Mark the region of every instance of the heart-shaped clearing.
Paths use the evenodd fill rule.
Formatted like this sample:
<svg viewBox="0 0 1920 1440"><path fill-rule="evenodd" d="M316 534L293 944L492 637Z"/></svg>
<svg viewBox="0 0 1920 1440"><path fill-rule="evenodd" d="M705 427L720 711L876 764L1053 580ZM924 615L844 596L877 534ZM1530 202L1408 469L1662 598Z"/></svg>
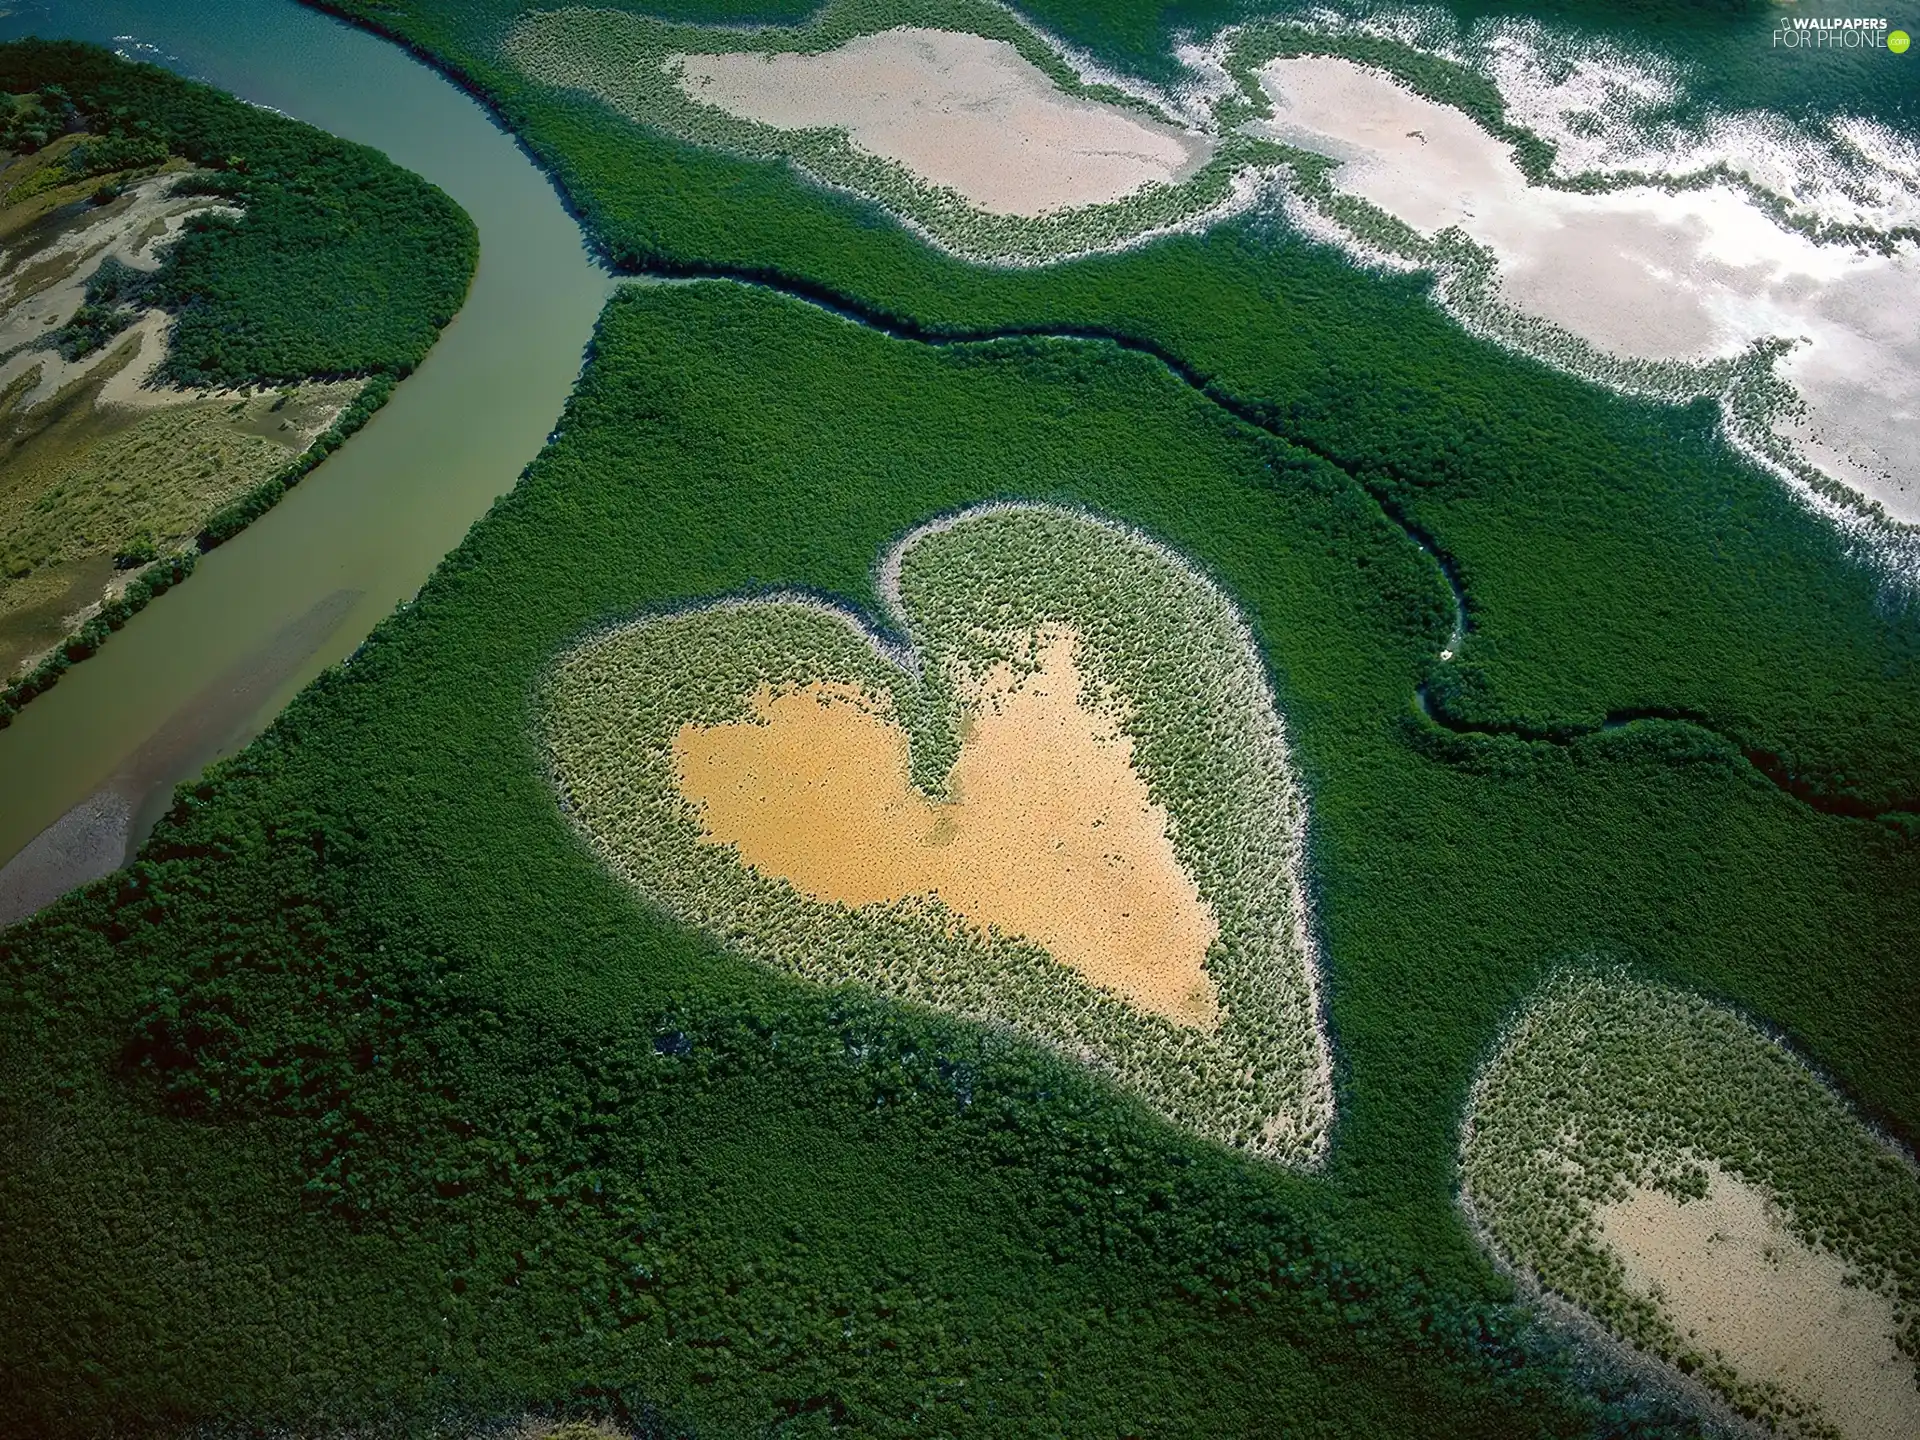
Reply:
<svg viewBox="0 0 1920 1440"><path fill-rule="evenodd" d="M1283 732L1251 637L1226 598L1175 556L1137 534L1080 514L1036 506L992 506L917 530L883 560L879 589L912 650L896 653L847 614L807 598L736 601L638 621L594 636L561 658L546 689L548 748L564 807L605 862L659 905L765 964L818 982L856 982L968 1018L1004 1024L1109 1073L1165 1116L1213 1137L1283 1159L1310 1160L1322 1151L1332 1103L1300 871L1305 809L1288 766Z"/></svg>
<svg viewBox="0 0 1920 1440"><path fill-rule="evenodd" d="M1177 1023L1211 1030L1218 1022L1217 994L1203 964L1219 927L1172 850L1165 809L1153 802L1131 760L1131 742L1084 705L1072 637L1056 635L1040 650L1038 672L1022 677L1003 665L980 688L941 802L913 784L907 732L852 690L819 683L778 696L764 689L750 719L713 726L685 724L674 741L679 788L699 807L707 839L736 846L743 861L763 873L784 878L809 897L860 906L931 894L969 923L1029 939L1095 983Z"/></svg>

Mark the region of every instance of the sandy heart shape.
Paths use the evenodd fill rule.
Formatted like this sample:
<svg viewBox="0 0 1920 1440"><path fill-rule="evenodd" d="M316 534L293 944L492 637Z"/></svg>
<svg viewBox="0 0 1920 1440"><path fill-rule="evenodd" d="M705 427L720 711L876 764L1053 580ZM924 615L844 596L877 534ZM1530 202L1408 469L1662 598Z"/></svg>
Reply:
<svg viewBox="0 0 1920 1440"><path fill-rule="evenodd" d="M1012 1029L1105 1072L1167 1118L1220 1141L1279 1159L1310 1163L1322 1154L1333 1105L1302 872L1305 808L1258 651L1232 603L1188 563L1138 532L1081 513L1037 505L992 505L923 526L883 557L876 583L897 642L812 597L731 600L624 624L591 636L561 656L544 685L545 743L563 809L604 863L657 905L769 967L820 983L861 983L889 996Z"/></svg>

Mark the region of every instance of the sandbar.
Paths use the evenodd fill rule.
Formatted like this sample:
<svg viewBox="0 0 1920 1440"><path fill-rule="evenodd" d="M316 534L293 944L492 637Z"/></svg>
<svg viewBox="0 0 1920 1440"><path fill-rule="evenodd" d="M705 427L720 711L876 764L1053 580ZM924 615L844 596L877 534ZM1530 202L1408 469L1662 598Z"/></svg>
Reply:
<svg viewBox="0 0 1920 1440"><path fill-rule="evenodd" d="M128 796L111 787L88 796L46 828L0 868L0 926L9 925L41 909L73 888L111 873L123 863L129 842L134 810Z"/></svg>

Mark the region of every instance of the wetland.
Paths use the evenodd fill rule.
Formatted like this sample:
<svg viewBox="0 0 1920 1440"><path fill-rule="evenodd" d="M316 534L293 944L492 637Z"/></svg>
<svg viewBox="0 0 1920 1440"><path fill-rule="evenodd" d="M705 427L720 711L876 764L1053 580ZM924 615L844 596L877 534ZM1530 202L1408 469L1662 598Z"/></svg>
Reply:
<svg viewBox="0 0 1920 1440"><path fill-rule="evenodd" d="M48 1435L151 1425L328 1432L867 1433L1591 1437L1899 1431L1913 1396L1916 1076L1920 641L1888 557L1730 439L1723 412L1539 360L1526 336L1463 325L1431 237L1348 205L1373 160L1270 136L1298 189L1222 207L1201 236L1146 213L1013 252L973 242L1060 218L924 211L981 225L930 243L912 190L823 185L792 130L746 130L649 69L672 125L527 74L519 0L347 5L495 106L630 284L604 305L584 371L531 466L413 593L346 544L267 629L96 777L34 861L104 869L149 773L193 774L208 737L295 696L271 729L165 800L129 865L0 935L0 1218L37 1244L0 1254L8 1402ZM1506 140L1526 185L1666 157L1673 178L1754 129L1758 65L1700 61L1761 39L1753 15L1693 16L1656 44L1643 20L1299 13L1290 38L1200 54L1140 8L870 3L745 34L707 6L648 22L648 56L825 55L906 25L1012 45L1063 95L1202 131L1199 107L1258 122L1261 67L1303 53L1374 71ZM1901 93L1836 82L1795 134L1897 161ZM248 549L323 489L305 483L133 623L160 622L230 559L298 567L315 541ZM1816 166L1792 201L1888 231L1904 198L1877 160L1841 196ZM372 424L314 474L350 478L461 335L465 315ZM112 659L124 633L0 733L0 748ZM1385 202L1423 200L1388 106ZM1134 965L1135 925L1142 893L1175 922ZM1354 264L1362 229L1426 260ZM1056 903L1030 906L996 867L1022 861ZM405 596L338 667L326 647ZM1796 1343L1795 1313L1852 1344ZM1647 59L1709 34L1684 71Z"/></svg>

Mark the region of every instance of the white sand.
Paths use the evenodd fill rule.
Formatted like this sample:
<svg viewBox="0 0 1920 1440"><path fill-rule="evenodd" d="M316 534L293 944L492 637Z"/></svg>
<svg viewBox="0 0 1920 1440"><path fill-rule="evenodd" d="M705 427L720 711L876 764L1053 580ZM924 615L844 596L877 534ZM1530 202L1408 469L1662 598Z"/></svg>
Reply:
<svg viewBox="0 0 1920 1440"><path fill-rule="evenodd" d="M1271 61L1259 74L1276 112L1257 131L1341 160L1334 183L1429 236L1454 226L1497 256L1501 298L1612 353L1630 358L1699 360L1737 354L1764 336L1803 340L1782 369L1808 403L1807 455L1884 508L1897 519L1920 522L1920 303L1920 253L1909 246L1896 258L1819 245L1778 226L1740 192L1724 186L1672 195L1648 187L1591 196L1529 186L1506 147L1456 110L1411 94L1381 72L1335 57L1306 57Z"/></svg>
<svg viewBox="0 0 1920 1440"><path fill-rule="evenodd" d="M1011 44L964 33L905 27L859 38L823 54L724 53L671 57L687 96L742 118L782 129L842 129L855 147L898 164L929 184L949 188L988 213L1028 217L1118 200L1150 186L1179 183L1200 168L1211 153L1212 141L1123 108L1068 96Z"/></svg>
<svg viewBox="0 0 1920 1440"><path fill-rule="evenodd" d="M1893 1299L1885 1292L1846 1284L1848 1266L1831 1252L1810 1247L1790 1232L1762 1190L1713 1166L1707 1197L1683 1203L1662 1190L1642 1189L1596 1212L1603 1240L1619 1255L1633 1290L1654 1297L1676 1329L1705 1351L1719 1351L1746 1381L1774 1383L1800 1401L1809 1402L1848 1440L1911 1440L1920 1434L1920 1395L1913 1365L1896 1350Z"/></svg>

